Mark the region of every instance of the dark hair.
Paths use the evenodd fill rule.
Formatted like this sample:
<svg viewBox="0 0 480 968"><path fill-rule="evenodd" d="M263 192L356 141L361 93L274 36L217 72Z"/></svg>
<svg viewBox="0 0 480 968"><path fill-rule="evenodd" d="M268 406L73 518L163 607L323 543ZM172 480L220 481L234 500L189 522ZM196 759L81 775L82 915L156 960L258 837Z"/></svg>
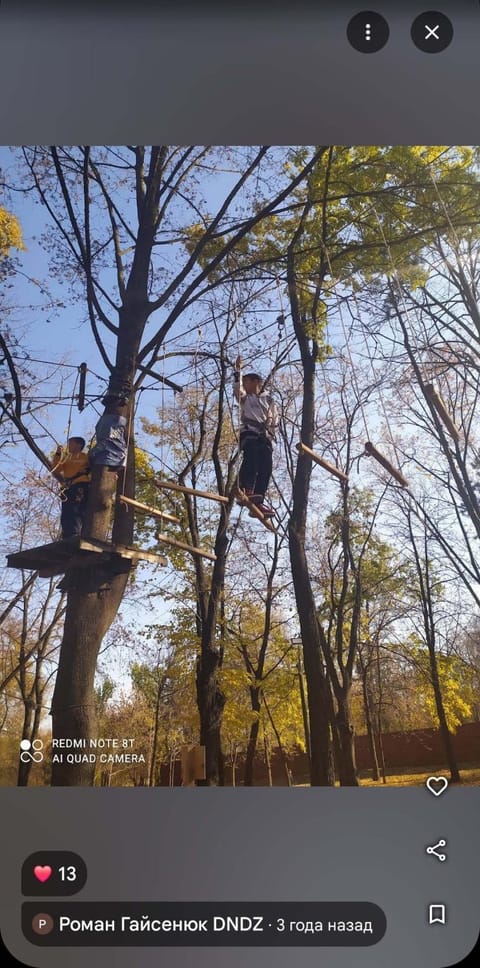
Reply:
<svg viewBox="0 0 480 968"><path fill-rule="evenodd" d="M86 442L84 438L73 436L69 438L70 441L74 441L80 445L82 449L85 447Z"/></svg>
<svg viewBox="0 0 480 968"><path fill-rule="evenodd" d="M261 383L262 379L261 375L255 372L250 372L243 375L244 378L259 380Z"/></svg>

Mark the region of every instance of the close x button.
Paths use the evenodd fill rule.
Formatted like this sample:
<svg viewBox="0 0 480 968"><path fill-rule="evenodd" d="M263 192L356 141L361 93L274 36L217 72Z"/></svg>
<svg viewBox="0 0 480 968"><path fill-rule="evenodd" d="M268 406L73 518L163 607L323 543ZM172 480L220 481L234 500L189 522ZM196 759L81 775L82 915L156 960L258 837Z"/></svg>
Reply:
<svg viewBox="0 0 480 968"><path fill-rule="evenodd" d="M453 38L453 26L449 18L443 14L437 11L428 11L418 16L412 24L411 33L412 39L416 46L422 51L428 53L439 53L446 49L450 44Z"/></svg>

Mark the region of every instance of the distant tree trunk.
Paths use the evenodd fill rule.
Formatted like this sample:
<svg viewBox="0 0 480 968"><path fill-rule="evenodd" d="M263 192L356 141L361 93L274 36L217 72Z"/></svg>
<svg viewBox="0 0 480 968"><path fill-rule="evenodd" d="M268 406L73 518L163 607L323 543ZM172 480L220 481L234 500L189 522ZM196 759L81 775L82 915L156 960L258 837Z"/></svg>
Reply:
<svg viewBox="0 0 480 968"><path fill-rule="evenodd" d="M385 786L387 782L386 769L383 741L383 687L382 674L380 659L380 648L377 641L376 652L377 682L378 697L376 723L376 740L380 761L382 780Z"/></svg>
<svg viewBox="0 0 480 968"><path fill-rule="evenodd" d="M260 693L261 691L259 687L250 687L251 707L255 717L250 727L250 731L245 760L244 773L244 786L253 786L253 780L254 762L260 725Z"/></svg>
<svg viewBox="0 0 480 968"><path fill-rule="evenodd" d="M172 751L171 750L169 758L169 787L173 787L175 778L175 772L176 752Z"/></svg>
<svg viewBox="0 0 480 968"><path fill-rule="evenodd" d="M264 694L262 697L269 720L275 735L280 756L284 769L287 781L287 785L291 787L291 772L288 763L288 757L281 741L281 737L278 731Z"/></svg>
<svg viewBox="0 0 480 968"><path fill-rule="evenodd" d="M378 760L375 739L372 712L372 699L368 679L368 666L362 666L361 671L362 687L365 721L372 765L372 779L377 782L380 777Z"/></svg>
<svg viewBox="0 0 480 968"><path fill-rule="evenodd" d="M268 786L273 787L271 764L269 747L268 740L265 730L264 729L263 735L263 739L265 762L266 770L267 772Z"/></svg>
<svg viewBox="0 0 480 968"><path fill-rule="evenodd" d="M236 744L234 744L233 752L232 757L232 787L236 787L236 773L238 753L238 748Z"/></svg>
<svg viewBox="0 0 480 968"><path fill-rule="evenodd" d="M299 689L300 694L304 732L306 752L310 771L311 769L311 756L310 733L307 704L305 690L304 676L301 653L299 649L298 662L297 666L298 670Z"/></svg>
<svg viewBox="0 0 480 968"><path fill-rule="evenodd" d="M407 510L407 517L410 539L414 555L419 585L420 600L422 611L425 639L428 651L431 675L431 680L442 739L452 782L460 783L461 780L451 734L449 729L441 690L436 653L436 631L431 579L427 529L424 524L423 547L422 561L419 553L412 525L410 510Z"/></svg>
<svg viewBox="0 0 480 968"><path fill-rule="evenodd" d="M338 709L336 717L336 729L339 741L338 750L338 769L340 786L359 786L356 770L354 734L354 729L351 721L349 703L349 693L346 689L343 698L337 699L338 705Z"/></svg>
<svg viewBox="0 0 480 968"><path fill-rule="evenodd" d="M157 753L158 736L160 715L160 703L163 690L166 680L166 675L160 677L157 686L156 704L155 708L154 729L152 743L152 749L149 774L149 779L148 784L150 787L155 786L155 772ZM157 666L157 675L159 670Z"/></svg>
<svg viewBox="0 0 480 968"><path fill-rule="evenodd" d="M444 707L438 672L438 667L435 649L429 647L429 654L432 686L433 688L438 719L447 761L450 773L450 778L452 783L460 783L461 779L456 756L453 745L452 736L449 729Z"/></svg>

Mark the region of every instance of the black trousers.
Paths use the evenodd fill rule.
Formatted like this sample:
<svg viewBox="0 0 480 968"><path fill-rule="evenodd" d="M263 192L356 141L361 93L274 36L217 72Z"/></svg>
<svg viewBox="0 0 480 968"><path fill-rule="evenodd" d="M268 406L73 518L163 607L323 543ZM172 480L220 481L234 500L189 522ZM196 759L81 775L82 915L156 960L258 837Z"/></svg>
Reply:
<svg viewBox="0 0 480 968"><path fill-rule="evenodd" d="M240 434L240 447L243 453L243 458L239 474L239 484L242 489L248 489L264 498L266 493L272 472L272 463L273 447L271 442L266 437L256 434L245 432Z"/></svg>
<svg viewBox="0 0 480 968"><path fill-rule="evenodd" d="M88 483L77 483L69 486L63 493L61 516L62 539L81 535L84 521L87 504L89 487Z"/></svg>

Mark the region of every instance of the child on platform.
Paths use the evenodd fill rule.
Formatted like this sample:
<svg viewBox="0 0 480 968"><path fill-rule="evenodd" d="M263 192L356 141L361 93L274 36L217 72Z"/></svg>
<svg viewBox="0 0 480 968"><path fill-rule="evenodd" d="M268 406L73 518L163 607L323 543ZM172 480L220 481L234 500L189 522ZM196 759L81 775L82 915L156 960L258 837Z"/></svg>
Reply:
<svg viewBox="0 0 480 968"><path fill-rule="evenodd" d="M67 452L62 455L62 449L58 447L51 462L53 476L62 484L62 503L61 518L62 540L81 535L84 522L87 503L90 478L89 460L88 455L84 453L85 441L82 437L70 437L67 443Z"/></svg>
<svg viewBox="0 0 480 968"><path fill-rule="evenodd" d="M239 474L239 486L250 500L267 519L275 516L273 510L265 504L265 496L272 472L273 449L278 421L276 407L272 396L262 390L262 378L257 372L251 372L241 375L242 361L240 356L236 359L234 375L234 394L240 405L240 446L243 456Z"/></svg>

